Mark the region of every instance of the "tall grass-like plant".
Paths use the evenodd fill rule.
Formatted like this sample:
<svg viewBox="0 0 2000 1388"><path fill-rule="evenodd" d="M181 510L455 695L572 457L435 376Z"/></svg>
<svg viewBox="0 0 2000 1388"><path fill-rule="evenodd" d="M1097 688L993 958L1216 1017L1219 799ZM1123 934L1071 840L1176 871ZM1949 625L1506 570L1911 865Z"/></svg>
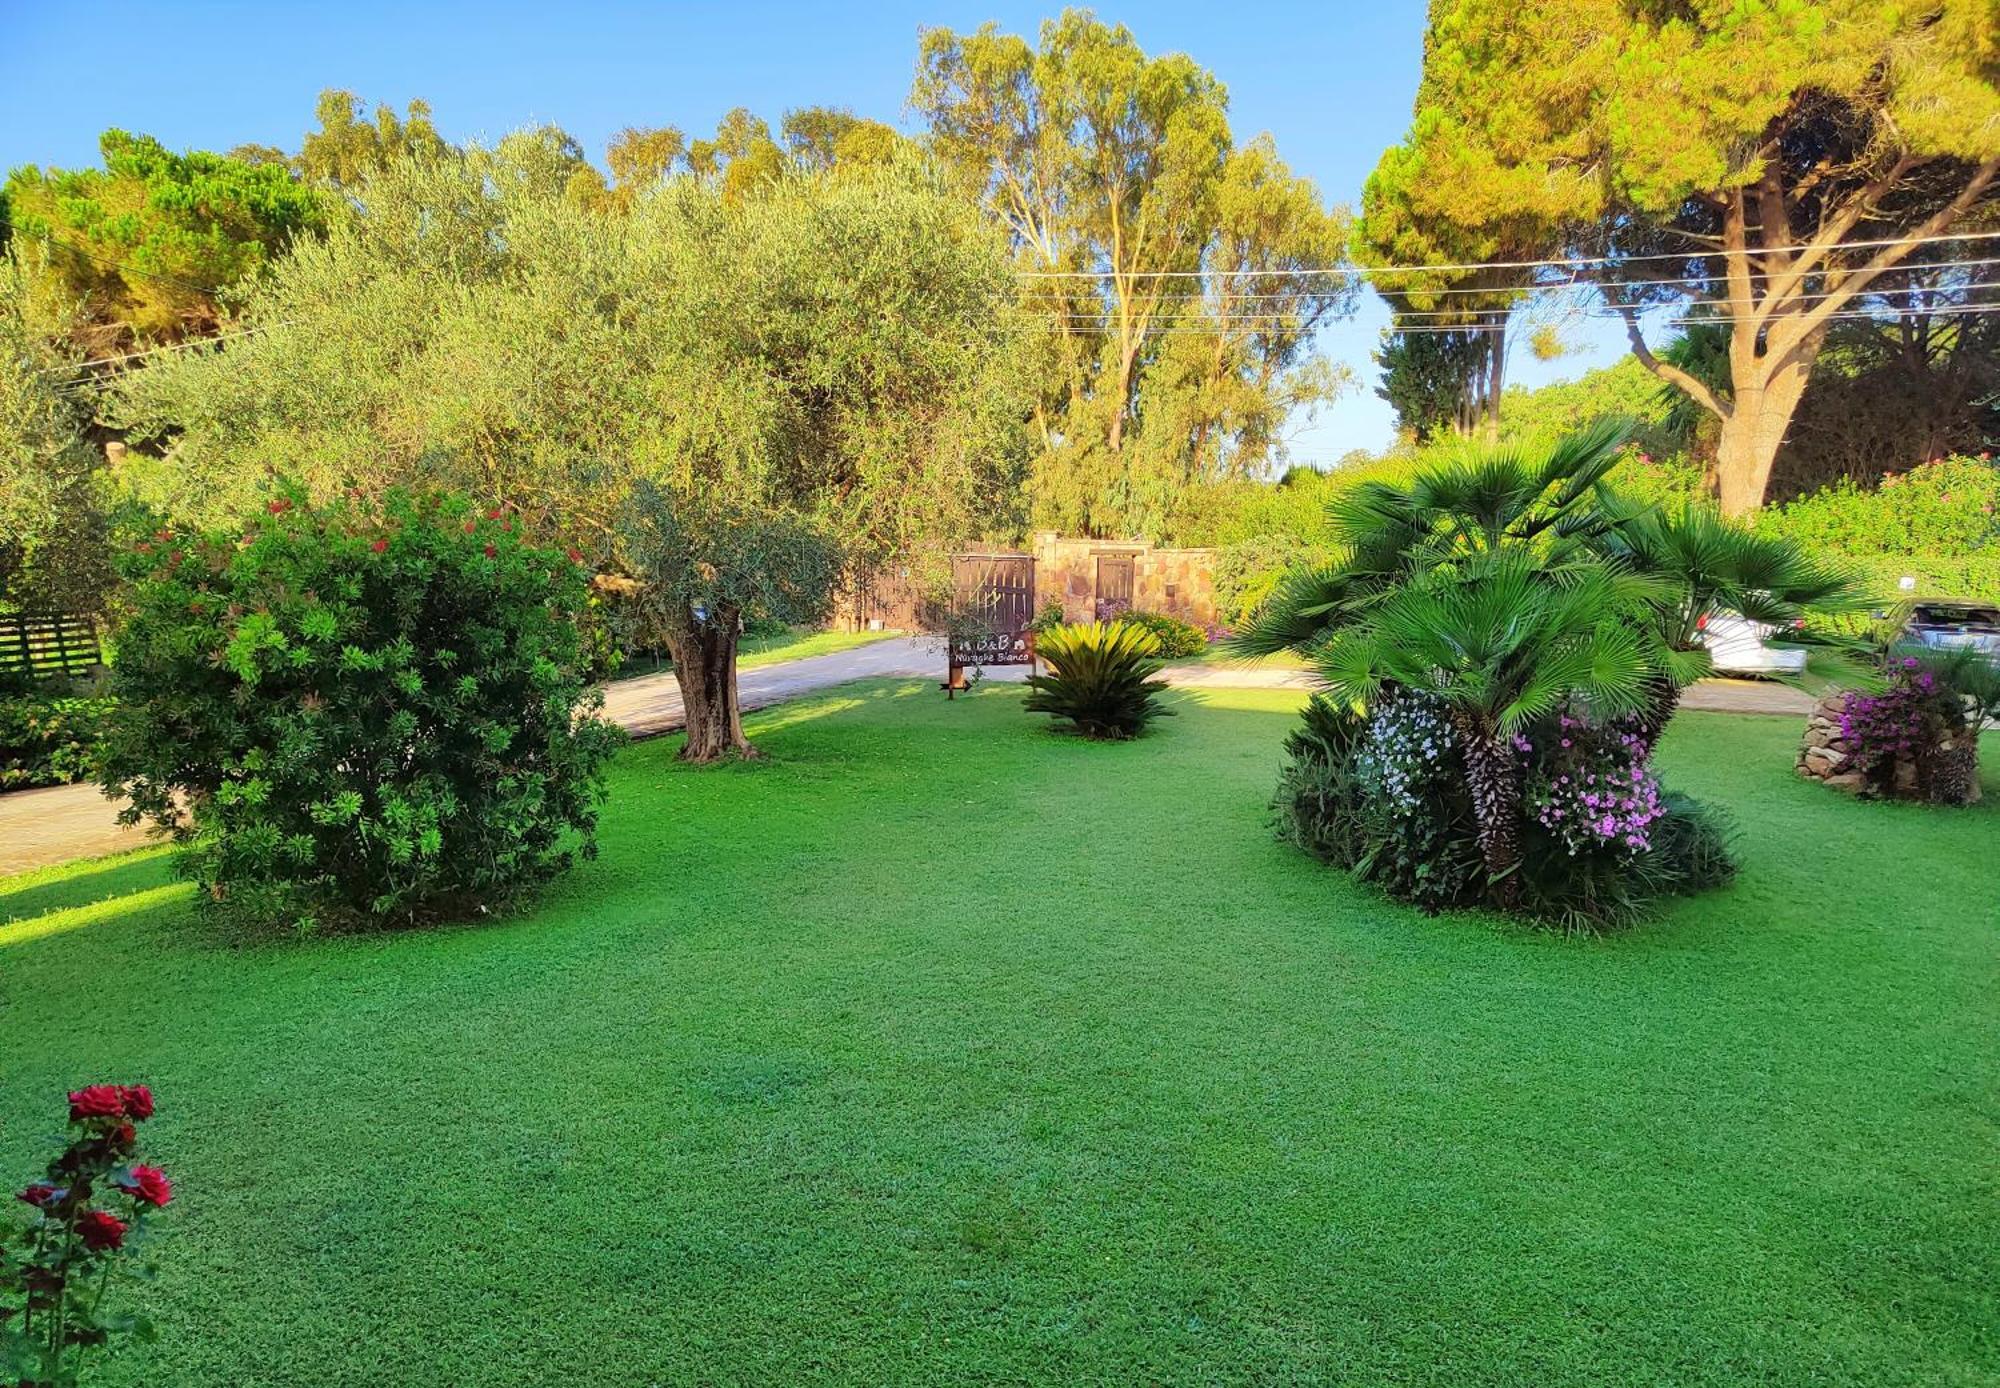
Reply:
<svg viewBox="0 0 2000 1388"><path fill-rule="evenodd" d="M1159 640L1150 632L1125 622L1093 623L1060 627L1038 638L1036 653L1049 668L1049 674L1031 676L1027 682L1031 691L1025 705L1029 711L1049 714L1084 736L1098 740L1121 740L1139 735L1153 718L1171 714L1156 697L1168 686L1152 677L1160 667Z"/></svg>

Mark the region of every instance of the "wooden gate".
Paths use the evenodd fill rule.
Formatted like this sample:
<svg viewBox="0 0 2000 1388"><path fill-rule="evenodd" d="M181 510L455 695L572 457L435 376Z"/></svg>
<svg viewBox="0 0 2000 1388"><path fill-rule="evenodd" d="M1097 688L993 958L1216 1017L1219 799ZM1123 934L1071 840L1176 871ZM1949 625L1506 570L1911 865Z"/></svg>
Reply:
<svg viewBox="0 0 2000 1388"><path fill-rule="evenodd" d="M83 615L58 613L38 615L0 614L0 674L41 679L83 674L102 662L102 657L93 620Z"/></svg>
<svg viewBox="0 0 2000 1388"><path fill-rule="evenodd" d="M948 628L948 677L943 687L952 695L967 687L964 669L1034 663L1034 638L1029 626L1035 611L1035 559L1025 554L962 554L953 558L953 599Z"/></svg>
<svg viewBox="0 0 2000 1388"><path fill-rule="evenodd" d="M1094 615L1098 621L1112 621L1132 607L1134 588L1134 560L1130 554L1098 554L1096 560Z"/></svg>

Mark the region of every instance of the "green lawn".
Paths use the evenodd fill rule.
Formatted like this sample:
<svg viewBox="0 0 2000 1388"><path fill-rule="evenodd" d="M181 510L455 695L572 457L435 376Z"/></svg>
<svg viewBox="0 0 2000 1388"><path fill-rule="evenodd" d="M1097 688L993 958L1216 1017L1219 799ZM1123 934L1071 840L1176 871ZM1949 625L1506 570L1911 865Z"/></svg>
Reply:
<svg viewBox="0 0 2000 1388"><path fill-rule="evenodd" d="M742 671L780 662L836 653L896 637L898 633L875 631L854 632L792 628L778 633L745 636L739 644L738 669ZM641 655L629 657L615 677L625 679L670 672L673 667L670 660Z"/></svg>
<svg viewBox="0 0 2000 1388"><path fill-rule="evenodd" d="M0 1171L25 1180L73 1084L148 1079L162 1106L146 1136L180 1191L159 1238L161 1343L107 1376L140 1385L476 1385L758 1383L1973 1384L1999 1380L2000 797L1965 813L1850 802L1791 775L1792 721L1684 714L1661 753L1673 782L1731 807L1745 828L1741 882L1628 936L1584 941L1395 908L1270 840L1262 813L1293 699L1280 693L1183 694L1155 737L1107 747L1049 737L1002 685L949 704L924 685L871 683L752 718L767 764L690 772L658 741L622 754L602 853L519 920L400 936L239 947L205 937L156 857L1 882Z"/></svg>

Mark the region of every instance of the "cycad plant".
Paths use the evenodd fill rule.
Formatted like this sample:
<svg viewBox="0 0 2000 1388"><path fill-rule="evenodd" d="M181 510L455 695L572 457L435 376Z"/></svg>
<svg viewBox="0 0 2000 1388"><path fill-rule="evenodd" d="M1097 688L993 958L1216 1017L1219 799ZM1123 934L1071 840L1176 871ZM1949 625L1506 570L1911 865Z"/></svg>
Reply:
<svg viewBox="0 0 2000 1388"><path fill-rule="evenodd" d="M1445 706L1460 743L1483 862L1496 900L1506 906L1516 897L1521 851L1522 764L1512 739L1532 721L1574 703L1600 719L1628 715L1642 707L1654 668L1647 638L1631 618L1659 599L1658 583L1588 555L1551 566L1523 546L1485 551L1422 573L1388 591L1319 647L1318 670L1334 697L1368 705L1391 686L1422 691Z"/></svg>
<svg viewBox="0 0 2000 1388"><path fill-rule="evenodd" d="M1145 629L1125 622L1095 623L1061 626L1038 637L1036 654L1049 668L1049 674L1029 677L1030 692L1025 706L1029 711L1053 715L1087 737L1099 740L1120 740L1137 736L1153 718L1170 714L1156 696L1168 686L1152 677L1160 667L1158 638Z"/></svg>

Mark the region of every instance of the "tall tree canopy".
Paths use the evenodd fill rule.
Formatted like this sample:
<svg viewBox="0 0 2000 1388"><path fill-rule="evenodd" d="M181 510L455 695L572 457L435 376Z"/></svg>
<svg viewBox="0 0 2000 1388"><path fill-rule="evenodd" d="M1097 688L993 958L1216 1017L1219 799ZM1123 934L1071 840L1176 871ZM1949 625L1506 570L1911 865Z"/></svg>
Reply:
<svg viewBox="0 0 2000 1388"><path fill-rule="evenodd" d="M1091 534L1159 533L1191 485L1255 470L1283 456L1282 422L1293 409L1309 409L1335 392L1340 377L1311 351L1315 325L1351 307L1353 286L1327 270L1342 257L1345 215L1326 208L1310 183L1292 176L1267 138L1238 147L1228 126L1226 90L1186 55L1147 56L1129 32L1074 9L1043 25L1037 44L989 25L968 35L938 28L924 33L912 104L928 121L933 146L1008 230L1045 341L1034 418L1041 446L1030 485L1038 521Z"/></svg>
<svg viewBox="0 0 2000 1388"><path fill-rule="evenodd" d="M86 437L89 410L75 388L80 377L79 355L72 343L69 319L75 311L52 276L39 271L40 249L28 244L0 257L0 607L92 611L100 607L110 579L99 473L102 455Z"/></svg>
<svg viewBox="0 0 2000 1388"><path fill-rule="evenodd" d="M817 618L842 572L938 553L1015 522L992 514L1018 492L1023 417L1007 317L1013 282L998 234L974 209L911 163L871 174L786 172L771 182L737 189L692 173L656 183L624 207L587 205L571 195L563 170L570 151L551 131L535 129L459 158L410 157L391 164L355 189L355 210L256 284L245 309L252 332L205 351L176 353L125 380L117 417L167 456L127 468L140 496L173 517L209 521L240 513L261 483L282 472L321 493L419 480L507 506L535 532L563 537L610 571L642 580L638 608L673 649L688 701L691 757L743 749L733 690L737 618Z"/></svg>
<svg viewBox="0 0 2000 1388"><path fill-rule="evenodd" d="M84 309L74 328L87 349L98 353L131 338L174 339L212 332L223 311L223 294L267 264L302 234L323 228L325 209L316 192L297 184L282 165L250 162L204 151L175 154L150 137L110 129L100 138L103 168L66 170L28 165L11 171L0 197L0 237L35 243L45 251L46 266Z"/></svg>
<svg viewBox="0 0 2000 1388"><path fill-rule="evenodd" d="M2000 33L1992 0L1930 0L1900 7L1871 0L1698 0L1667 6L1644 0L1434 0L1417 112L1405 142L1385 155L1375 177L1400 225L1423 232L1417 240L1386 233L1378 242L1405 265L1442 247L1445 260L1503 259L1502 250L1583 259L1571 273L1590 280L1625 320L1636 356L1719 421L1718 476L1724 510L1739 514L1761 504L1778 450L1829 329L1927 239L1990 213L2000 160ZM1728 331L1730 388L1726 395L1649 350L1640 315L1648 306L1689 304L1714 303Z"/></svg>
<svg viewBox="0 0 2000 1388"><path fill-rule="evenodd" d="M438 155L449 148L434 126L430 106L419 99L410 101L402 118L387 104L376 106L371 119L366 106L350 91L331 89L322 92L314 109L319 129L307 132L292 166L306 182L348 189L396 159L409 154Z"/></svg>

